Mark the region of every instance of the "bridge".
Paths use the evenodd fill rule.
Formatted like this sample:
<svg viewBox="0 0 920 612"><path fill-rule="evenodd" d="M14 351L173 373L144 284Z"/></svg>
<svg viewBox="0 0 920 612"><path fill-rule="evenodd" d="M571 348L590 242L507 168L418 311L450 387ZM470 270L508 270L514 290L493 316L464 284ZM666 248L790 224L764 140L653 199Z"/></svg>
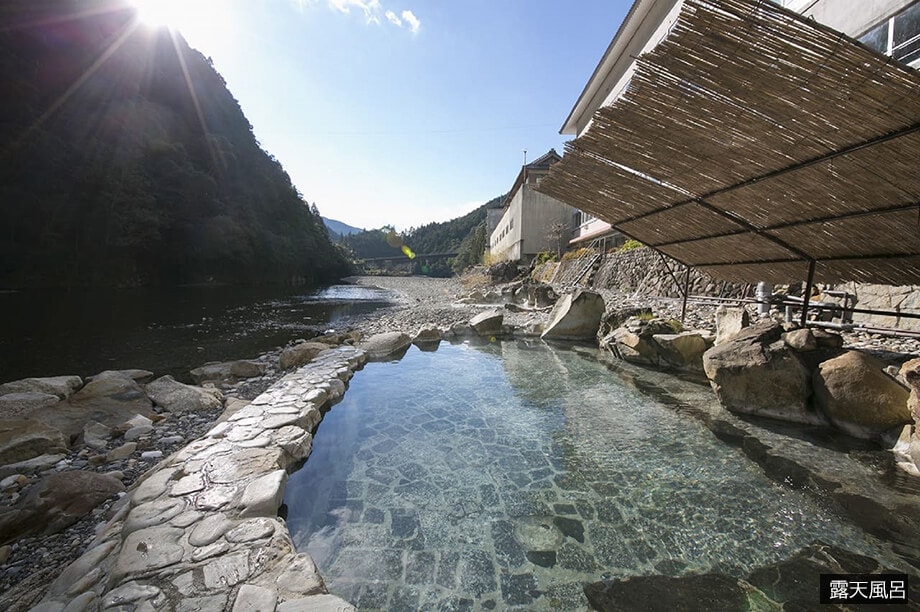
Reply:
<svg viewBox="0 0 920 612"><path fill-rule="evenodd" d="M457 256L458 252L444 252L442 253L416 254L414 258L410 258L403 254L385 257L363 259L363 263L358 263L366 270L371 269L407 272L411 274L418 274L442 276L450 274L449 261Z"/></svg>
<svg viewBox="0 0 920 612"><path fill-rule="evenodd" d="M421 254L417 254L411 259L404 254L396 255L389 257L369 258L361 260L366 264L379 264L381 265L407 263L414 261L441 261L451 259L457 256L458 252L443 252L445 253Z"/></svg>

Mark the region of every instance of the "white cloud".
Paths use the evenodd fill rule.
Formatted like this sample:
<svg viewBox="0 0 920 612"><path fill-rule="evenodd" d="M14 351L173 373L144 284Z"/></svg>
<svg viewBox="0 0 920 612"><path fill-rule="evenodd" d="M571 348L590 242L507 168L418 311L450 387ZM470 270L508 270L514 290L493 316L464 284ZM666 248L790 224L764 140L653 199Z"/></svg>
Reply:
<svg viewBox="0 0 920 612"><path fill-rule="evenodd" d="M379 0L328 0L330 6L338 10L343 13L349 13L352 7L359 9L363 12L368 23L374 23L379 24L380 20L379 15L382 9Z"/></svg>
<svg viewBox="0 0 920 612"><path fill-rule="evenodd" d="M408 24L412 33L416 33L419 31L421 24L418 18L414 14L411 10L404 10L401 15L403 20Z"/></svg>
<svg viewBox="0 0 920 612"><path fill-rule="evenodd" d="M382 24L383 17L391 24L399 28L406 27L413 33L417 33L421 25L420 21L411 10L403 10L401 15L392 10L384 10L380 0L327 0L329 7L334 9L344 14L350 14L353 8L362 12L368 24ZM317 0L294 0L302 10L305 4L313 3Z"/></svg>
<svg viewBox="0 0 920 612"><path fill-rule="evenodd" d="M402 22L398 16L391 10L387 10L385 14L386 17L389 22L399 27L402 27Z"/></svg>

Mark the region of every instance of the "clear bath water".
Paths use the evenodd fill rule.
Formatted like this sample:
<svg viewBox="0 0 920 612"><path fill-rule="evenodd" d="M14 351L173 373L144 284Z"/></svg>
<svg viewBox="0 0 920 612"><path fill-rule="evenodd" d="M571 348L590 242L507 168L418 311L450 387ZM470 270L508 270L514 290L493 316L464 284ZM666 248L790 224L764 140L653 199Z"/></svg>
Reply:
<svg viewBox="0 0 920 612"><path fill-rule="evenodd" d="M479 346L442 344L434 353L412 348L399 363L371 363L355 375L342 402L328 412L315 435L313 454L286 486L287 520L297 548L312 554L330 590L366 610L587 609L581 583L614 577L713 571L740 576L757 567L782 560L818 539L898 565L885 545L827 509L815 496L776 484L739 450L722 444L704 425L648 392L658 374L628 367L613 370L577 352L513 341ZM668 377L668 393L698 402L712 401L709 389Z"/></svg>

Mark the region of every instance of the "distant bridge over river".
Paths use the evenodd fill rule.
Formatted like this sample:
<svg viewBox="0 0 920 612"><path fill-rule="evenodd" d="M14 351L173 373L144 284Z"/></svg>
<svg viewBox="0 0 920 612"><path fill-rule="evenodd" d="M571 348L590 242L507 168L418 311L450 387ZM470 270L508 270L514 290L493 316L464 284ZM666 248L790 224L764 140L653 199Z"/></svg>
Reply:
<svg viewBox="0 0 920 612"><path fill-rule="evenodd" d="M458 252L445 252L441 253L416 254L414 258L410 258L403 254L396 255L389 257L370 258L362 260L364 269L377 269L397 271L407 271L411 273L417 273L428 274L432 268L442 268L449 267L450 260L457 256Z"/></svg>

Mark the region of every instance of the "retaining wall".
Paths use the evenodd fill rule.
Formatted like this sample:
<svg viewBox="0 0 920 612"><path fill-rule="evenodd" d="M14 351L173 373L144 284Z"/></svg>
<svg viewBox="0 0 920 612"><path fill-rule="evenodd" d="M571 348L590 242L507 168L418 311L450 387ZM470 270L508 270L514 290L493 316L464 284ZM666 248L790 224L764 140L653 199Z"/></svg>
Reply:
<svg viewBox="0 0 920 612"><path fill-rule="evenodd" d="M640 297L680 297L685 270L681 264L661 256L648 247L605 255L590 285L591 289L606 289ZM856 296L855 308L881 310L903 313L920 314L920 286L896 286L848 283L832 287ZM690 294L736 298L746 296L753 297L754 284L747 285L716 280L697 270L690 270ZM567 287L576 284L576 277L583 271L588 259L582 259L539 265L532 276L537 280L552 283L558 287ZM853 322L871 326L886 327L920 331L920 319L862 314L853 314Z"/></svg>

